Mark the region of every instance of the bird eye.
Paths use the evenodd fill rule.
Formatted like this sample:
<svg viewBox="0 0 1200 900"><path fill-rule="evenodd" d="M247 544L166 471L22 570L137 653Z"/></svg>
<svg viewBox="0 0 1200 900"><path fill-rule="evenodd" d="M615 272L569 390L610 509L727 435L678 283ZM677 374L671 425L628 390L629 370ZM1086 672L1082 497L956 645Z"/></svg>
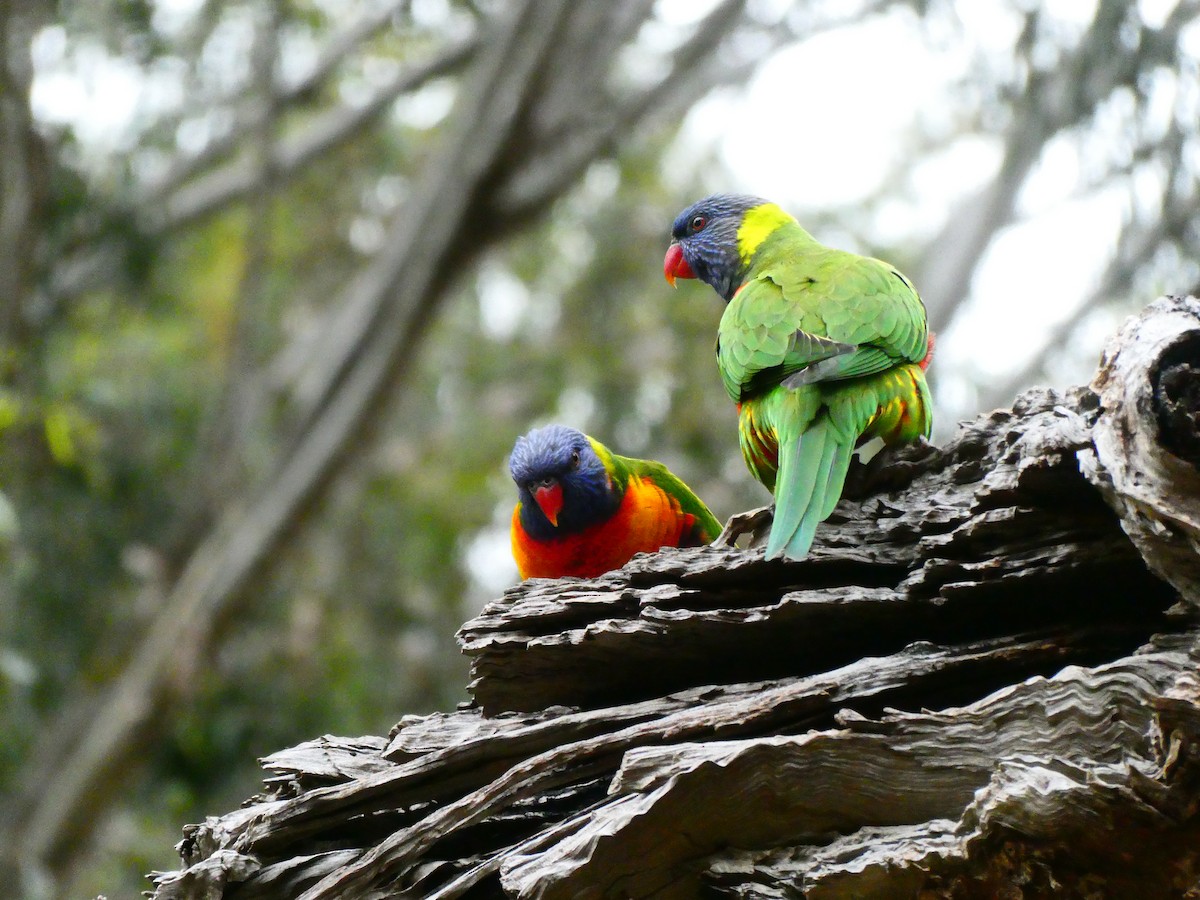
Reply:
<svg viewBox="0 0 1200 900"><path fill-rule="evenodd" d="M572 453L571 459L571 463L572 467L578 467L580 463L581 458L580 452L577 450Z"/></svg>
<svg viewBox="0 0 1200 900"><path fill-rule="evenodd" d="M704 215L695 215L692 219L689 225L690 229L693 233L701 231L707 224L708 220Z"/></svg>

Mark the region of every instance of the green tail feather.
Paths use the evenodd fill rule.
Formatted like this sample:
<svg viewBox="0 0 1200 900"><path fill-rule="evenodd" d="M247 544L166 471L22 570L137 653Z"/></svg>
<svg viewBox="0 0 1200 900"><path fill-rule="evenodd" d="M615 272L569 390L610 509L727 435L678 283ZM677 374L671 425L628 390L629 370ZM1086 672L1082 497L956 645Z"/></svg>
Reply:
<svg viewBox="0 0 1200 900"><path fill-rule="evenodd" d="M838 502L850 462L854 439L841 434L825 413L821 413L803 433L801 437L780 441L779 468L775 489L775 513L766 551L767 559L785 555L794 559L802 559L810 548L818 524L828 517Z"/></svg>
<svg viewBox="0 0 1200 900"><path fill-rule="evenodd" d="M836 449L834 458L829 468L829 478L825 490L825 502L820 511L818 521L824 521L833 511L840 499L854 449L854 440L840 440L835 443Z"/></svg>

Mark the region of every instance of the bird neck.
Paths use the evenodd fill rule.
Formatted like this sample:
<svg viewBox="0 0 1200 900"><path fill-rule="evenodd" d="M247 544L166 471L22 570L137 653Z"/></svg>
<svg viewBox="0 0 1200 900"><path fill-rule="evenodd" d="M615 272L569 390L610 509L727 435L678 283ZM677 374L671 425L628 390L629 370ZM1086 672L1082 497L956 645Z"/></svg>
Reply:
<svg viewBox="0 0 1200 900"><path fill-rule="evenodd" d="M746 215L751 224L749 229L745 223L739 231L739 250L747 264L745 268L746 277L752 277L754 273L761 272L764 267L783 262L794 262L809 251L823 249L822 245L790 216L783 219L750 220L750 216L757 211L753 210ZM771 225L770 230L766 228L767 223Z"/></svg>

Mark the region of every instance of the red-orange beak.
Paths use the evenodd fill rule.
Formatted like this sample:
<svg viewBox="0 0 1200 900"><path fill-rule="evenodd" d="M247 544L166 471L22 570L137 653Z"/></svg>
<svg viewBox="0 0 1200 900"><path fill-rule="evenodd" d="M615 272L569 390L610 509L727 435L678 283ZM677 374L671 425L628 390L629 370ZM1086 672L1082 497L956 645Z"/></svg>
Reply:
<svg viewBox="0 0 1200 900"><path fill-rule="evenodd" d="M553 526L557 527L557 519L563 504L563 494L561 484L555 481L537 487L533 494L534 499L545 516Z"/></svg>
<svg viewBox="0 0 1200 900"><path fill-rule="evenodd" d="M674 287L677 278L691 279L696 277L694 273L684 257L681 246L676 242L672 242L667 251L664 261L664 275L667 281Z"/></svg>

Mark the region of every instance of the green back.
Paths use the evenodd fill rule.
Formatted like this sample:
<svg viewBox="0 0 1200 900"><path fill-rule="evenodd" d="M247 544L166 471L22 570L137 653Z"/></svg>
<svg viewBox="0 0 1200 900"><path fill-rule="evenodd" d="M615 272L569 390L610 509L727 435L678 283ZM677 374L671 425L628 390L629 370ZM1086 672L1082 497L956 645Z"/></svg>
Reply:
<svg viewBox="0 0 1200 900"><path fill-rule="evenodd" d="M893 267L882 261L823 246L791 219L773 230L756 248L745 283L726 308L718 331L718 363L726 390L738 403L773 387L792 375L823 382L836 381L879 372L903 362L919 362L927 352L927 327L924 307L912 284Z"/></svg>

